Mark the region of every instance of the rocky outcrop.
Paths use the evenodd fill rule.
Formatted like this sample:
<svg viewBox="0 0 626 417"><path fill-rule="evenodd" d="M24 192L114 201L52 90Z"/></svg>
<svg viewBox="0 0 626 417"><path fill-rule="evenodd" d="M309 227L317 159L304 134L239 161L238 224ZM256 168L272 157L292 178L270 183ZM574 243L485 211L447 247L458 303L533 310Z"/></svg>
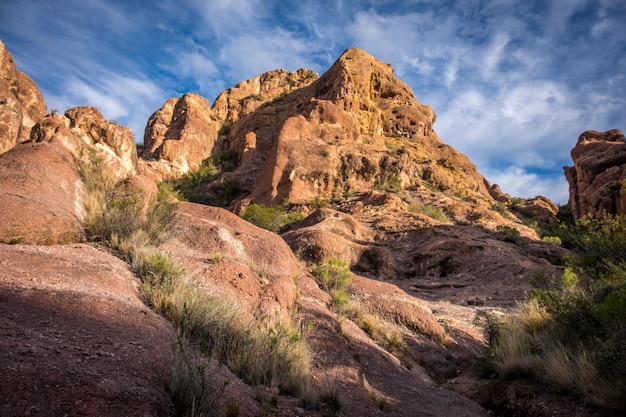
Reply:
<svg viewBox="0 0 626 417"><path fill-rule="evenodd" d="M574 163L574 167L564 167L565 175L569 183L570 194L569 199L569 205L575 218L579 219L587 215L598 217L604 213L613 214L626 214L626 140L622 131L614 129L605 132L587 131L581 134L576 145L571 152L571 156Z"/></svg>
<svg viewBox="0 0 626 417"><path fill-rule="evenodd" d="M62 115L55 113L50 114L38 121L32 130L31 137L32 142L45 142L64 148L70 152L78 159L87 160L92 157L101 158L110 169L113 175L119 180L123 180L137 173L138 165L137 150L132 133L129 128L107 120L102 115L95 107L80 106L69 109Z"/></svg>
<svg viewBox="0 0 626 417"><path fill-rule="evenodd" d="M213 113L209 107L208 100L196 94L189 93L178 99L169 99L164 106L150 117L144 135L144 147L141 154L143 158L149 161L148 166L164 177L177 177L199 167L203 160L209 157L213 151L222 123Z"/></svg>
<svg viewBox="0 0 626 417"><path fill-rule="evenodd" d="M292 202L301 202L316 196L322 198L340 197L347 193L369 190L376 187L396 187L402 189L434 188L453 192L463 190L481 200L492 200L481 176L469 160L451 147L442 143L433 129L435 114L431 107L418 103L409 87L395 77L391 66L381 62L362 50L354 48L346 51L330 69L311 85L282 96L232 125L224 145L238 152L241 164L229 178L237 178L250 193L243 197L242 205L252 202L275 204L287 199Z"/></svg>
<svg viewBox="0 0 626 417"><path fill-rule="evenodd" d="M47 113L47 107L40 91L31 78L16 69L13 58L0 39L0 155L16 145L29 139L31 127Z"/></svg>
<svg viewBox="0 0 626 417"><path fill-rule="evenodd" d="M262 74L249 80L243 81L221 93L216 99L212 107L213 112L228 125L234 123L242 117L255 111L262 105L310 84L320 76L313 71L306 69L300 69L294 72L277 69Z"/></svg>
<svg viewBox="0 0 626 417"><path fill-rule="evenodd" d="M148 170L163 178L177 177L199 167L203 160L222 151L220 139L228 135L231 125L243 117L253 112L266 103L270 102L280 96L310 84L319 76L311 70L300 69L294 72L282 70L273 70L237 84L221 93L211 108L207 99L196 94L188 93L179 98L168 99L164 106L150 117L144 135L144 145L141 156L147 160L146 165Z"/></svg>

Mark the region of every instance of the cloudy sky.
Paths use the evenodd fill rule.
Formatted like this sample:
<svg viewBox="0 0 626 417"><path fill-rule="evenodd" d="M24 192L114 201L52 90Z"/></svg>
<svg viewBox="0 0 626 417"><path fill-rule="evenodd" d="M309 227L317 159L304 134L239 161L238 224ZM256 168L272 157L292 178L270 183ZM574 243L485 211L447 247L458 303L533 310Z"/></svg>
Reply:
<svg viewBox="0 0 626 417"><path fill-rule="evenodd" d="M133 129L137 142L142 142L146 120L170 98L192 90L213 101L222 90L273 68L293 70L303 67L324 73L347 47L358 46L395 67L396 75L411 86L419 102L432 105L437 113L435 128L442 140L469 156L489 181L500 184L504 192L521 197L547 196L559 203L567 202L567 186L561 166L572 164L569 153L583 130L626 129L626 0L431 0L329 0L311 1L289 0L5 0L0 3L0 35L21 70L33 78L42 91L50 110L63 111L77 105L96 105L105 116Z"/></svg>

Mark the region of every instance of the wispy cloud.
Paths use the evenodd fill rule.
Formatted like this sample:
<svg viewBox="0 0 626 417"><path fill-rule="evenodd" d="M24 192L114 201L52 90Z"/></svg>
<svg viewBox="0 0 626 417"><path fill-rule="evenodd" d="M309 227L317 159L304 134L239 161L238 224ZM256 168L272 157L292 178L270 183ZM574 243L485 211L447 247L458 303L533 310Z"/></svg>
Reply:
<svg viewBox="0 0 626 417"><path fill-rule="evenodd" d="M18 66L36 80L51 107L62 109L83 103L97 106L107 116L130 126L140 141L148 116L160 107L166 99L193 90L213 99L226 87L274 68L296 69L304 66L323 73L348 46L359 46L395 67L396 75L411 86L420 102L433 105L438 116L435 127L443 141L467 154L489 180L500 184L504 191L514 194L524 186L560 201L565 182L560 166L570 163L569 152L582 130L623 128L626 101L626 30L626 3L622 0L545 1L489 0L432 2L397 0L294 2L251 0L227 0L219 2L196 0L159 0L146 7L138 3L115 0L68 0L61 5L42 0L0 2L0 35L16 59Z"/></svg>

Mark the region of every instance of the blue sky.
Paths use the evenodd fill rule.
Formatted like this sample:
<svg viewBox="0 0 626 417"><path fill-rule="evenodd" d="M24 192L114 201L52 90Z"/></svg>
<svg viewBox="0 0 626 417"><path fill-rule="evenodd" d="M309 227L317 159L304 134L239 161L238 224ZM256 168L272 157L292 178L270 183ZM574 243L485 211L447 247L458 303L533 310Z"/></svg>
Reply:
<svg viewBox="0 0 626 417"><path fill-rule="evenodd" d="M397 77L410 84L419 102L432 105L437 113L435 128L442 140L469 156L489 181L500 184L504 192L524 198L542 194L561 204L567 201L567 185L561 166L572 164L569 153L583 130L626 129L626 0L489 0L429 1L394 0L344 1L218 0L157 0L149 1L115 0L7 0L0 2L0 36L14 57L19 69L31 76L42 90L49 108L62 111L77 105L94 105L108 118L130 127L140 143L148 117L168 99L192 90L213 101L222 90L273 68L292 70L305 67L323 74L347 47L358 46L395 67Z"/></svg>

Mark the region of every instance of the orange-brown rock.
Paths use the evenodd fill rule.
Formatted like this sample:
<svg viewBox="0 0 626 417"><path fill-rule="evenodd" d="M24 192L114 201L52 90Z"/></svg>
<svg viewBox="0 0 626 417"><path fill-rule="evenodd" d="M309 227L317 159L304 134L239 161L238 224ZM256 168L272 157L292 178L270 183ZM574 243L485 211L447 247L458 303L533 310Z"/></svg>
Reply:
<svg viewBox="0 0 626 417"><path fill-rule="evenodd" d="M46 115L47 107L40 91L31 78L17 69L10 53L6 48L5 44L0 39L0 155L17 144L29 139L31 129L38 119Z"/></svg>
<svg viewBox="0 0 626 417"><path fill-rule="evenodd" d="M82 224L83 209L82 204L82 183L78 174L75 158L66 148L49 143L22 143L0 156L0 201L2 201L2 214L0 218L0 243L51 244L76 242L85 239Z"/></svg>
<svg viewBox="0 0 626 417"><path fill-rule="evenodd" d="M80 106L69 109L63 116L56 113L50 114L40 120L32 129L31 140L35 142L48 142L65 148L79 159L87 160L93 156L103 160L117 179L122 180L136 173L138 168L137 150L132 133L130 129L105 119L95 107Z"/></svg>
<svg viewBox="0 0 626 417"><path fill-rule="evenodd" d="M196 94L188 93L177 99L169 99L164 106L150 117L144 135L144 148L141 155L145 159L149 160L148 165L165 177L176 177L186 173L191 169L197 169L203 160L211 156L222 124L211 110L207 99Z"/></svg>
<svg viewBox="0 0 626 417"><path fill-rule="evenodd" d="M576 145L571 152L571 156L574 163L574 167L564 167L565 175L569 183L570 190L569 205L575 218L579 219L587 215L600 216L604 213L613 214L626 214L626 140L622 131L615 129L604 132L590 130L581 134Z"/></svg>
<svg viewBox="0 0 626 417"><path fill-rule="evenodd" d="M418 103L409 87L395 77L391 66L381 62L362 50L354 48L346 51L330 69L310 85L280 97L235 122L230 129L225 146L238 152L242 164L228 177L238 179L249 192L239 205L244 206L250 201L276 205L286 199L292 202L302 202L317 196L323 198L340 197L347 193L370 190L375 187L393 186L402 189L430 187L451 192L465 190L483 200L492 200L481 176L467 158L449 146L442 143L433 129L435 115L432 107Z"/></svg>
<svg viewBox="0 0 626 417"><path fill-rule="evenodd" d="M259 75L249 80L243 81L221 93L216 99L212 107L214 113L227 124L232 124L244 116L256 110L262 105L290 92L309 85L319 77L315 72L307 69L300 69L293 72L277 69Z"/></svg>
<svg viewBox="0 0 626 417"><path fill-rule="evenodd" d="M285 315L293 306L296 296L295 280L300 276L301 271L291 250L279 236L253 225L224 209L191 203L182 202L178 205L176 222L172 227L162 248L173 255L185 268L188 273L196 278L214 293L223 295L257 316L278 314Z"/></svg>

